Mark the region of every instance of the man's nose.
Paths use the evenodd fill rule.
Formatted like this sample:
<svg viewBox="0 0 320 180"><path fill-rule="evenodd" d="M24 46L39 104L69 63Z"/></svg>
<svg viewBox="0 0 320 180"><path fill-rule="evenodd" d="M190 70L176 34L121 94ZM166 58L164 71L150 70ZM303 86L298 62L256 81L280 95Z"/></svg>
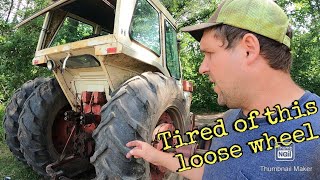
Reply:
<svg viewBox="0 0 320 180"><path fill-rule="evenodd" d="M209 70L208 66L205 60L206 59L204 59L201 64L199 68L199 73L202 74L206 74Z"/></svg>

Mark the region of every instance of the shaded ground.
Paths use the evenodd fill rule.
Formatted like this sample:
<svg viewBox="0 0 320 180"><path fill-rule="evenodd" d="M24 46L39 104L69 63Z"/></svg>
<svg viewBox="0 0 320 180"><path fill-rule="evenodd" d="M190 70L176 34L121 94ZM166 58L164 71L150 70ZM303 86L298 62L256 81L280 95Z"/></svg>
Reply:
<svg viewBox="0 0 320 180"><path fill-rule="evenodd" d="M223 111L223 113L219 113L207 114L196 115L195 119L196 123L196 126L202 124L212 124L216 119L221 118L223 117L224 113Z"/></svg>

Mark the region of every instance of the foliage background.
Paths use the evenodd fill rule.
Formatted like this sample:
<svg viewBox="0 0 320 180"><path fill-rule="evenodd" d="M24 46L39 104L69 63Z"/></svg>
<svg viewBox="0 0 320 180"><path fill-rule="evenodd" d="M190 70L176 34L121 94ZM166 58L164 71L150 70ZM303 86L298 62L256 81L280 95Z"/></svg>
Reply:
<svg viewBox="0 0 320 180"><path fill-rule="evenodd" d="M44 7L48 4L48 0L1 0L0 3L0 119L2 119L5 105L8 101L13 92L28 80L40 76L48 76L50 75L45 68L36 67L31 65L31 61L33 57L42 23L43 18L38 18L27 25L14 31L13 26L34 12ZM286 11L290 18L294 32L294 37L292 41L293 64L292 73L293 79L302 87L320 95L320 63L319 59L320 55L320 0L277 0L276 2ZM181 42L180 58L183 66L184 79L192 81L196 87L193 96L192 111L197 113L204 112L208 113L224 111L226 109L216 104L216 97L207 78L197 73L203 56L199 51L199 44L186 33L179 33L179 38ZM177 21L179 28L188 25L202 22L209 18L219 1L205 0L160 0L173 15ZM20 162L14 159L8 149L4 144L4 134L1 122L0 127L0 179L9 174L14 179L38 179L40 178Z"/></svg>
<svg viewBox="0 0 320 180"><path fill-rule="evenodd" d="M13 31L13 28L15 24L31 14L47 5L49 1L33 0L4 0L0 2L0 97L0 103L6 103L13 92L25 82L30 79L40 76L46 76L50 75L45 68L36 67L31 65L31 61L33 57L43 19L39 18L33 21L26 26ZM292 26L294 30L294 37L292 41L293 64L292 73L293 79L302 87L320 95L320 88L318 88L320 81L320 62L318 59L320 56L320 16L320 2L316 0L277 0L277 2L286 12L290 17ZM181 42L180 58L182 63L184 78L193 82L195 87L195 91L193 95L192 111L197 112L218 112L223 111L226 109L217 105L216 101L217 95L212 91L212 86L206 77L199 74L198 71L203 56L199 51L199 43L186 33L179 33L179 38ZM209 18L217 5L221 1L203 0L161 0L177 21L179 28L188 25L202 22Z"/></svg>
<svg viewBox="0 0 320 180"><path fill-rule="evenodd" d="M296 83L305 89L320 95L320 63L319 59L320 55L320 1L316 0L275 0L285 11L289 16L294 33L292 44L293 64L291 74ZM197 73L202 59L203 58L199 51L199 44L186 33L180 33L180 38L182 41L180 56L183 67L184 78L194 82L196 89L193 96L192 110L196 112L217 112L224 111L225 108L218 106L216 100L217 96L213 91L211 86L208 82L207 78ZM177 20L179 27L202 22L209 18L219 1L202 0L198 1L166 0L162 0L165 5Z"/></svg>

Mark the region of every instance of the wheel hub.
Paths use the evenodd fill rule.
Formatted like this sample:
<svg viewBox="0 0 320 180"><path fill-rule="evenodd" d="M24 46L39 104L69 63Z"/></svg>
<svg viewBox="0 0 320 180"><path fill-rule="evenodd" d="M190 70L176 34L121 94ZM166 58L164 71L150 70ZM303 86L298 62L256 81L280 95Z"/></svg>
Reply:
<svg viewBox="0 0 320 180"><path fill-rule="evenodd" d="M154 129L152 137L152 146L161 151L162 151L163 147L163 142L162 140L158 140L157 135L157 134L162 132L169 131L172 133L175 131L175 127L169 113L165 112L166 113L163 113L158 122L159 125ZM164 167L160 166L150 165L151 167L151 174L152 180L159 180L163 179L165 175L168 170ZM176 139L172 139L174 140L168 141L171 145L175 145L176 143Z"/></svg>

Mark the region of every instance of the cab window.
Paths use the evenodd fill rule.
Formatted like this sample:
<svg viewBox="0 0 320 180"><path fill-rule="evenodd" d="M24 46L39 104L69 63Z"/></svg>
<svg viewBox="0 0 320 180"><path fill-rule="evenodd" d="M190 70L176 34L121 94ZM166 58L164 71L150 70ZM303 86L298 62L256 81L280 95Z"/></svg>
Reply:
<svg viewBox="0 0 320 180"><path fill-rule="evenodd" d="M145 47L149 49L159 56L161 54L160 43L160 33L159 14L157 10L149 3L145 0L137 0L137 2L131 24L130 33L130 35L131 39L132 39Z"/></svg>
<svg viewBox="0 0 320 180"><path fill-rule="evenodd" d="M50 46L52 47L81 40L91 36L92 34L93 36L94 28L90 25L85 23L69 17L66 17L66 18L58 31L52 42Z"/></svg>
<svg viewBox="0 0 320 180"><path fill-rule="evenodd" d="M172 77L179 79L181 78L180 67L178 54L177 35L177 34L173 26L166 20L165 21L165 40L166 60L166 64L169 71Z"/></svg>

